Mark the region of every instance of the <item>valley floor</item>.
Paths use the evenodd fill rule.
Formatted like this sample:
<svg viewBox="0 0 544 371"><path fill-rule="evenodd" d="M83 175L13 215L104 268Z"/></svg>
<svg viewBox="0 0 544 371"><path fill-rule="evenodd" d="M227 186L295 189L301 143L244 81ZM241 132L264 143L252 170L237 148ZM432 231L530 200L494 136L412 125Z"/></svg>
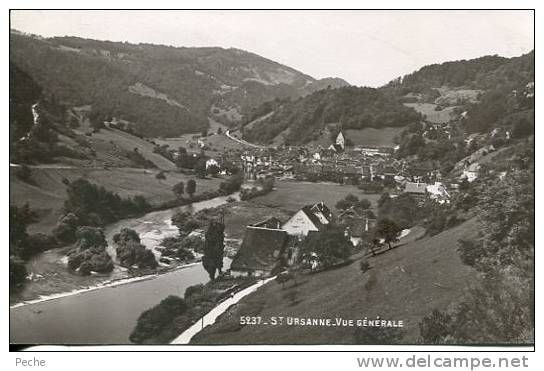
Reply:
<svg viewBox="0 0 544 371"><path fill-rule="evenodd" d="M32 168L32 182L23 182L12 174L16 168L12 167L10 171L10 204L20 206L26 203L38 213L39 221L29 225L29 233L50 233L62 213L62 208L66 195L66 186L63 182L63 178L72 181L79 178L84 178L93 183L103 186L108 190L115 192L124 197L142 195L153 205L157 205L175 198L171 188L180 181L186 182L193 177L176 172L166 172L166 179L160 180L155 177L159 170L153 169L121 168L72 168L68 167L60 168ZM197 179L197 194L208 191L217 190L222 179L218 178L208 178L206 179Z"/></svg>

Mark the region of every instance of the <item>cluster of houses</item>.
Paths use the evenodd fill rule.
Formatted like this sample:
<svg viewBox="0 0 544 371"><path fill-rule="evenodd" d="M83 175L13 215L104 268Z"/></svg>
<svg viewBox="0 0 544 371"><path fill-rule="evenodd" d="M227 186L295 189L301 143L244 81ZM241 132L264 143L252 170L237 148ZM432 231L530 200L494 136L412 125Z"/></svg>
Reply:
<svg viewBox="0 0 544 371"><path fill-rule="evenodd" d="M354 180L365 179L371 180L375 176L385 175L388 170L396 174L397 170L391 170L391 163L395 162L391 155L395 149L386 147L380 148L357 147L346 149L346 138L341 131L334 142L328 147L319 146L315 148L290 146L273 149L248 149L238 157L230 160L237 163L249 179L255 179L269 175L279 178L304 180L317 178L327 180L345 178Z"/></svg>
<svg viewBox="0 0 544 371"><path fill-rule="evenodd" d="M231 276L251 276L262 277L270 275L273 269L279 266L289 266L299 261L302 243L307 236L321 231L325 227L335 221L334 215L324 203L320 203L304 206L288 220L283 222L276 218L270 218L264 221L247 226L243 242L232 262L230 268ZM362 220L353 220L365 228L369 228L370 222ZM349 226L345 228L348 234Z"/></svg>
<svg viewBox="0 0 544 371"><path fill-rule="evenodd" d="M441 182L434 182L434 184L429 184L421 182L406 182L404 185L404 193L409 193L412 197L421 202L428 198L442 204L450 202L450 194L447 189L446 185Z"/></svg>

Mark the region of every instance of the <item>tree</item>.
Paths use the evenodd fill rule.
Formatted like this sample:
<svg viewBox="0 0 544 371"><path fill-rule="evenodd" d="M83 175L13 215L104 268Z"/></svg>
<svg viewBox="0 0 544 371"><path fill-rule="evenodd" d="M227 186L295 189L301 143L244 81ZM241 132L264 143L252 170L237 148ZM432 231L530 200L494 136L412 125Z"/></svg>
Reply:
<svg viewBox="0 0 544 371"><path fill-rule="evenodd" d="M318 257L320 262L323 267L328 267L342 261L344 261L350 256L352 245L346 236L342 227L334 225L328 225L318 233L309 235L304 241L303 248L304 254L308 255L314 252Z"/></svg>
<svg viewBox="0 0 544 371"><path fill-rule="evenodd" d="M395 222L389 219L382 219L377 223L375 232L377 236L383 238L388 245L391 250L391 242L398 241L399 236L402 230Z"/></svg>
<svg viewBox="0 0 544 371"><path fill-rule="evenodd" d="M371 203L367 199L363 199L359 200L360 199L356 196L350 193L343 199L337 202L338 203L334 206L338 209L341 210L346 210L352 207L363 211L368 209L371 207Z"/></svg>
<svg viewBox="0 0 544 371"><path fill-rule="evenodd" d="M155 175L156 179L161 180L165 180L166 178L165 173L164 171L160 171Z"/></svg>
<svg viewBox="0 0 544 371"><path fill-rule="evenodd" d="M434 309L429 316L424 317L419 323L420 335L423 342L427 344L438 344L446 342L446 340L451 333L450 327L452 323L452 319L450 315L446 313L443 313L436 309Z"/></svg>
<svg viewBox="0 0 544 371"><path fill-rule="evenodd" d="M77 240L73 248L68 254L68 266L71 270L76 271L82 275L88 275L93 271L103 273L108 273L112 271L114 267L111 257L106 250L107 244L103 230L99 228L85 226L77 229L76 234Z"/></svg>
<svg viewBox="0 0 544 371"><path fill-rule="evenodd" d="M186 234L190 233L193 229L200 227L199 223L193 218L191 213L187 211L180 211L173 215L171 220L174 225L182 232Z"/></svg>
<svg viewBox="0 0 544 371"><path fill-rule="evenodd" d="M143 312L137 320L137 325L130 335L130 341L137 344L141 344L157 336L166 328L171 325L174 318L185 313L187 309L187 305L184 299L176 296L170 295L159 303L159 304Z"/></svg>
<svg viewBox="0 0 544 371"><path fill-rule="evenodd" d="M221 182L219 186L220 191L225 195L228 195L239 190L244 180L242 175L241 174L237 174L230 177L230 178L225 181Z"/></svg>
<svg viewBox="0 0 544 371"><path fill-rule="evenodd" d="M212 220L209 225L205 235L204 251L204 255L202 258L203 266L208 273L211 280L215 279L216 272L221 273L223 265L224 245L224 224L217 221Z"/></svg>
<svg viewBox="0 0 544 371"><path fill-rule="evenodd" d="M72 213L68 213L60 218L57 224L52 232L54 237L61 243L69 244L75 242L76 238L75 234L77 229L79 225L79 219L76 215Z"/></svg>
<svg viewBox="0 0 544 371"><path fill-rule="evenodd" d="M193 179L189 179L187 182L186 191L189 195L192 198L194 194L196 191L196 181Z"/></svg>
<svg viewBox="0 0 544 371"><path fill-rule="evenodd" d="M391 200L391 198L388 192L384 192L380 197L377 202L378 207L380 208L384 206L387 202Z"/></svg>
<svg viewBox="0 0 544 371"><path fill-rule="evenodd" d="M208 167L206 171L206 172L213 177L216 177L218 173L219 175L220 169L217 165L213 164L209 166Z"/></svg>
<svg viewBox="0 0 544 371"><path fill-rule="evenodd" d="M172 189L173 192L177 198L182 198L182 197L184 193L184 183L181 181L174 185Z"/></svg>
<svg viewBox="0 0 544 371"><path fill-rule="evenodd" d="M118 244L120 243L124 243L130 241L135 241L139 243L140 242L140 238L138 234L135 230L128 228L122 228L119 233L116 233L113 237L113 241Z"/></svg>
<svg viewBox="0 0 544 371"><path fill-rule="evenodd" d="M26 229L28 224L32 221L33 217L28 204L26 204L22 207L10 206L9 213L9 239L10 245L17 245L22 243L26 239L27 235Z"/></svg>
<svg viewBox="0 0 544 371"><path fill-rule="evenodd" d="M371 268L369 263L367 259L362 259L359 264L360 269L363 274Z"/></svg>
<svg viewBox="0 0 544 371"><path fill-rule="evenodd" d="M27 271L24 262L20 259L14 256L10 256L9 261L9 282L10 286L15 286L19 285L25 281L27 275Z"/></svg>
<svg viewBox="0 0 544 371"><path fill-rule="evenodd" d="M206 174L206 160L202 158L201 158L195 163L194 168L194 169L196 173L199 178L205 178Z"/></svg>
<svg viewBox="0 0 544 371"><path fill-rule="evenodd" d="M29 166L28 166L24 164L15 169L15 176L22 181L26 183L32 184L34 183L32 177L32 172Z"/></svg>
<svg viewBox="0 0 544 371"><path fill-rule="evenodd" d="M345 210L351 207L352 206L349 201L346 200L346 199L342 199L338 201L335 206L337 210Z"/></svg>

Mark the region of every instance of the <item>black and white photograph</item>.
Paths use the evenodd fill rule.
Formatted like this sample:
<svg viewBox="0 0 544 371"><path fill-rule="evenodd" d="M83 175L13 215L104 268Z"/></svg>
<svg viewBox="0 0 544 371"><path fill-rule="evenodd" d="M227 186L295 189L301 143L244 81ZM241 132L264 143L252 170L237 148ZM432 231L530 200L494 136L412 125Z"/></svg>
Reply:
<svg viewBox="0 0 544 371"><path fill-rule="evenodd" d="M199 346L267 346L367 346L452 346L463 347L500 346L505 351L535 346L535 10L51 10L9 10L9 320L9 346L16 351L35 346L170 346L186 350Z"/></svg>

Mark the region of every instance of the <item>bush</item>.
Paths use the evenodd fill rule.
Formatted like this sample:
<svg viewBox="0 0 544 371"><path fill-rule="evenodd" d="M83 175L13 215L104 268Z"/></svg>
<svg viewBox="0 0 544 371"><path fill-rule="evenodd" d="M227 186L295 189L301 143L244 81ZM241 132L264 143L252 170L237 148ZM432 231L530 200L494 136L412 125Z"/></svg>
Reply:
<svg viewBox="0 0 544 371"><path fill-rule="evenodd" d="M116 243L126 243L130 241L135 241L139 243L140 242L140 238L138 234L135 230L128 228L122 228L119 233L116 233L113 237L113 241Z"/></svg>
<svg viewBox="0 0 544 371"><path fill-rule="evenodd" d="M364 273L370 269L371 267L369 263L366 259L362 259L359 264L361 272Z"/></svg>
<svg viewBox="0 0 544 371"><path fill-rule="evenodd" d="M199 223L194 219L191 213L186 211L181 211L183 212L178 212L172 216L172 222L180 231L189 234L192 230L200 227Z"/></svg>
<svg viewBox="0 0 544 371"><path fill-rule="evenodd" d="M141 269L155 269L158 265L153 252L140 243L140 238L136 231L128 228L123 228L120 232L114 235L113 240L118 245L116 249L117 257L121 266L126 267L131 267L136 264Z"/></svg>
<svg viewBox="0 0 544 371"><path fill-rule="evenodd" d="M76 235L77 240L73 248L68 254L68 268L82 275L88 275L93 271L101 273L108 273L112 271L114 267L111 257L106 251L107 243L102 228L86 227L77 228Z"/></svg>
<svg viewBox="0 0 544 371"><path fill-rule="evenodd" d="M205 287L203 284L198 284L196 285L190 286L186 289L184 294L184 298L186 301L190 299L192 295L196 294L200 294L204 291Z"/></svg>
<svg viewBox="0 0 544 371"><path fill-rule="evenodd" d="M26 183L33 183L32 176L32 172L29 166L25 165L20 165L22 166L17 167L15 171L15 176L22 181Z"/></svg>
<svg viewBox="0 0 544 371"><path fill-rule="evenodd" d="M89 249L94 247L103 248L107 247L107 242L102 228L84 226L78 228L75 235L77 240L75 247L79 250L84 250Z"/></svg>
<svg viewBox="0 0 544 371"><path fill-rule="evenodd" d="M72 213L68 213L60 218L57 224L52 232L54 237L61 243L70 244L76 241L76 231L78 227L79 223L79 219L76 215Z"/></svg>
<svg viewBox="0 0 544 371"><path fill-rule="evenodd" d="M347 260L351 253L352 245L345 235L343 228L339 226L327 225L322 231L307 236L303 244L303 252L307 255L314 253L318 255L319 262L322 267L326 268L336 264Z"/></svg>
<svg viewBox="0 0 544 371"><path fill-rule="evenodd" d="M220 183L219 189L224 195L228 195L237 191L241 189L240 188L243 183L243 178L244 177L239 174L231 176L228 180L227 180Z"/></svg>
<svg viewBox="0 0 544 371"><path fill-rule="evenodd" d="M100 273L110 273L114 267L111 257L105 250L98 248L93 248L81 251L74 250L69 254L68 265L69 269L77 272L82 275L89 275L93 271Z"/></svg>
<svg viewBox="0 0 544 371"><path fill-rule="evenodd" d="M27 271L23 260L14 256L10 256L9 261L9 282L10 286L16 286L22 284L25 280L27 275Z"/></svg>
<svg viewBox="0 0 544 371"><path fill-rule="evenodd" d="M75 214L78 218L80 224L94 226L98 226L114 222L122 218L132 216L136 214L149 211L150 206L142 196L137 196L132 199L131 198L123 199L118 194L108 191L104 187L93 184L84 179L80 178L70 183L66 189L68 197L64 204L64 208L66 212Z"/></svg>
<svg viewBox="0 0 544 371"><path fill-rule="evenodd" d="M37 254L57 247L56 241L54 237L41 233L36 233L38 234L29 235L26 239L20 250L19 256L23 259L26 260L33 256Z"/></svg>
<svg viewBox="0 0 544 371"><path fill-rule="evenodd" d="M130 335L129 340L136 344L142 344L150 340L154 337L159 335L166 327L171 325L175 317L180 316L185 313L187 309L187 305L184 299L171 295L164 299L157 305L143 312L138 319L136 327Z"/></svg>
<svg viewBox="0 0 544 371"><path fill-rule="evenodd" d="M450 328L452 319L450 315L446 314L434 309L430 315L423 318L419 324L420 334L423 343L428 344L439 344L444 342L450 334Z"/></svg>

